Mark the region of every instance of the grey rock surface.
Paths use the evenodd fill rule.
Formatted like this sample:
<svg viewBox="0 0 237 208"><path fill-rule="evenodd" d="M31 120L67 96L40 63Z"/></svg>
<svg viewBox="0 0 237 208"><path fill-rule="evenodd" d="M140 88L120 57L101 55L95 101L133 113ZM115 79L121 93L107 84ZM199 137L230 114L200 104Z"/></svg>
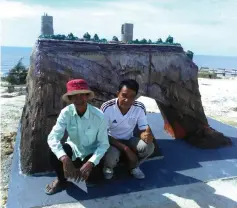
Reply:
<svg viewBox="0 0 237 208"><path fill-rule="evenodd" d="M219 133L209 128L202 106L197 77L198 68L186 54L181 46L153 45L147 45L105 44L70 41L48 40L41 39L37 41L31 55L31 63L27 79L27 90L26 101L22 117L21 161L21 165L23 173L35 173L51 170L48 158L49 151L47 143L47 136L51 130L55 122L60 111L66 104L62 102L61 97L66 91L66 84L70 79L77 78L82 78L86 80L96 96L92 104L98 107L104 102L115 97L118 85L120 81L126 78L132 78L137 80L140 85L139 96L148 96L155 99L162 113L165 123L165 127L167 131L177 138L188 138L187 141L196 146L204 148L214 148L228 144L229 140Z"/></svg>

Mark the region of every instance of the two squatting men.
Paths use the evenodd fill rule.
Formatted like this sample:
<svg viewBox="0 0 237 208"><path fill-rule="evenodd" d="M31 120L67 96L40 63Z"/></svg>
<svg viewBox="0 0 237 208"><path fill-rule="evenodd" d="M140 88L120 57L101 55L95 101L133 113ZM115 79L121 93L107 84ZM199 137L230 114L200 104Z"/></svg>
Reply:
<svg viewBox="0 0 237 208"><path fill-rule="evenodd" d="M88 103L88 102L94 98L94 93L90 89L85 80L81 79L77 79L67 82L67 91L62 98L68 105L60 112L55 125L52 129L48 137L48 144L51 150L50 159L51 164L58 177L51 183L46 186L45 192L50 195L58 192L67 187L67 179L70 178L76 180L85 180L88 187L96 183L99 177L103 172L105 179L111 179L114 173L114 169L120 160L120 156L124 156L131 174L136 178L141 179L145 177L139 166L148 157L154 152L153 136L147 122L145 106L141 102L135 101L139 88L138 83L134 80L129 79L121 82L117 94L118 97L106 102L102 105L100 110ZM136 125L140 131L140 137L133 137L133 132ZM60 143L66 130L69 136L64 144Z"/></svg>

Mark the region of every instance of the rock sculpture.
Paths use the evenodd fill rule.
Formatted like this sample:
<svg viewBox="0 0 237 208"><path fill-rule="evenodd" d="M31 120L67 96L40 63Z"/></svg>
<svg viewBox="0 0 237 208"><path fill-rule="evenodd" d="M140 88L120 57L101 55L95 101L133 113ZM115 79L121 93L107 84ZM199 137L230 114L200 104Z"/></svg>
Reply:
<svg viewBox="0 0 237 208"><path fill-rule="evenodd" d="M197 79L198 68L186 54L181 46L171 45L151 45L117 44L108 44L53 40L41 39L37 41L31 56L31 62L27 80L27 92L26 101L22 116L21 137L20 149L21 159L21 165L23 173L34 173L47 171L51 169L48 158L48 153L47 136L51 130L61 109L65 106L61 99L62 94L66 91L65 85L67 81L73 78L83 78L87 80L92 89L97 97L93 100L93 104L98 107L104 102L115 97L118 85L121 80L125 78L134 78L139 82L140 86L139 95L148 96L155 99L159 107L164 120L164 128L177 139L183 139L191 144L201 148L215 148L231 144L230 140L220 133L210 128L203 110Z"/></svg>

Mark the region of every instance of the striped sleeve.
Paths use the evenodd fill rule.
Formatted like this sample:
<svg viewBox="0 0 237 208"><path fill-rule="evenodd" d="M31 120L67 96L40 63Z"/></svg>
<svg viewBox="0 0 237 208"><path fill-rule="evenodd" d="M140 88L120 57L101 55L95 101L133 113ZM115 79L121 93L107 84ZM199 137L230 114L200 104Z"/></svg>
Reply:
<svg viewBox="0 0 237 208"><path fill-rule="evenodd" d="M108 101L104 103L103 103L100 109L102 112L105 112L106 109L111 106L115 104L116 100L114 99Z"/></svg>
<svg viewBox="0 0 237 208"><path fill-rule="evenodd" d="M141 109L140 110L140 111L137 123L138 125L139 130L145 130L148 125L148 123L146 113L146 109L143 103L139 102L140 101L135 101L133 105Z"/></svg>
<svg viewBox="0 0 237 208"><path fill-rule="evenodd" d="M133 105L137 107L140 107L144 112L146 116L146 109L145 105L141 102L137 101L135 101Z"/></svg>

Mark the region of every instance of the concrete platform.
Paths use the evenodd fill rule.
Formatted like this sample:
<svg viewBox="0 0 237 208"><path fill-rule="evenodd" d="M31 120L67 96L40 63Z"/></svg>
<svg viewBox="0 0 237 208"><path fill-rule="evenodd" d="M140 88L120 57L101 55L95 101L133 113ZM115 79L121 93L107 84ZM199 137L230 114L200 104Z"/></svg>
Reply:
<svg viewBox="0 0 237 208"><path fill-rule="evenodd" d="M46 208L79 208L83 207L92 208L101 208L120 207L133 208L137 207L152 208L212 208L237 208L237 155L236 151L237 139L237 129L233 127L226 125L212 119L208 119L211 126L221 131L232 138L234 142L234 147L215 150L202 150L191 147L181 141L170 140L170 138L163 130L163 124L157 127L157 123L162 124L162 117L158 114L149 114L148 117L154 133L159 136L160 140L158 140L165 156L163 161L157 161L152 165L149 161L143 169L145 169L155 165L159 166L161 173L157 175L155 169L145 175L153 180L153 184L148 189L107 197L103 197L98 199L82 200L80 202L59 204L45 207ZM158 183L162 184L165 180L166 185L159 187ZM169 182L164 178L164 174L169 178ZM173 147L176 147L175 155L173 153ZM156 176L156 181L153 177L154 173ZM182 159L187 162L183 163L181 161ZM150 179L145 179L145 183ZM103 186L101 190L103 193Z"/></svg>
<svg viewBox="0 0 237 208"><path fill-rule="evenodd" d="M231 184L226 182L218 181L213 181L206 183L198 183L187 185L182 185L157 189L152 190L120 195L107 198L102 198L98 200L84 200L77 203L68 203L43 207L46 208L111 208L166 208L236 208L236 200L237 194L236 192L237 188Z"/></svg>
<svg viewBox="0 0 237 208"><path fill-rule="evenodd" d="M90 207L94 208L125 207L166 207L171 208L175 207L190 208L202 207L233 208L237 206L237 128L226 125L212 119L208 119L211 126L232 138L235 146L213 150L202 150L191 146L181 140L175 140L168 135L163 129L163 120L159 112L159 109L154 100L144 97L140 97L139 100L145 103L148 112L156 112L154 113L148 113L148 120L154 134L164 155L164 159L147 161L141 167L146 175L146 179L142 180L136 180L132 178L124 177L111 181L106 181L102 184L92 188L88 188L88 193L86 193L79 187L75 185L70 187L67 191L63 191L53 196L49 196L44 193L45 185L53 180L55 174L48 174L33 176L25 176L20 173L19 158L20 128L17 135L9 187L9 195L7 203L7 208L27 208L32 207L69 208Z"/></svg>
<svg viewBox="0 0 237 208"><path fill-rule="evenodd" d="M148 161L141 166L146 175L146 180L136 180L132 178L121 178L117 180L110 181L98 186L92 188L88 188L88 195L75 185L66 190L52 196L48 196L44 192L45 185L53 180L54 175L50 174L39 176L25 176L20 173L19 164L19 152L20 132L18 132L12 167L9 189L9 195L7 205L8 208L17 208L42 207L51 205L62 204L61 206L51 206L54 207L149 207L181 207L185 204L192 205L192 207L209 207L206 205L219 205L214 207L227 207L226 204L230 207L237 207L237 186L233 182L222 185L224 181L217 181L224 178L228 179L237 177L237 137L237 129L211 119L209 119L210 125L229 136L233 138L234 146L215 150L202 150L191 146L180 140L175 140L165 133L163 129L163 120L160 114L156 113L149 113L148 119L154 134L159 138L158 142L164 154L164 159ZM203 199L207 199L206 203ZM184 204L180 206L179 203Z"/></svg>

